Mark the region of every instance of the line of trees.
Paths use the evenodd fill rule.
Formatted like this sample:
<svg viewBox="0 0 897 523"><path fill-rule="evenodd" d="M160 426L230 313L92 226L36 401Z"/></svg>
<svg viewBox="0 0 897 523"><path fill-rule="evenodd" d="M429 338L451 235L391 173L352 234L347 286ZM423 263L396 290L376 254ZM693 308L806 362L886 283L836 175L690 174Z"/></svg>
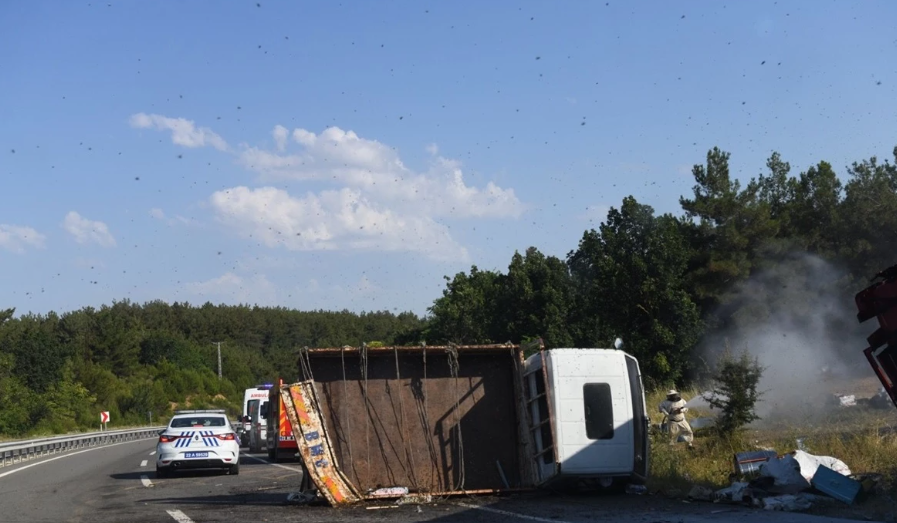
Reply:
<svg viewBox="0 0 897 523"><path fill-rule="evenodd" d="M709 369L697 349L703 340L719 339L721 332L738 340L739 335L782 314L799 331L802 323L827 331L820 338L845 340L843 347L855 360L862 339L849 306L853 295L878 271L897 262L897 165L873 158L851 164L843 183L829 163L823 161L796 175L777 152L769 156L765 171L743 185L730 174L729 154L715 147L707 153L705 163L693 166L693 195L680 197L681 215L659 214L631 196L610 211L599 228L585 231L577 247L563 259L545 255L533 247L512 256L507 272L481 270L475 266L447 280L443 296L435 300L422 337L463 342L517 341L528 337L542 337L547 346L609 347L616 336L624 337L627 351L638 357L648 383L656 387L687 379L696 379ZM763 282L748 289L748 281ZM825 309L832 302L842 306ZM818 270L821 263L830 270Z"/></svg>
<svg viewBox="0 0 897 523"><path fill-rule="evenodd" d="M846 301L877 271L894 263L897 245L897 166L871 158L851 165L843 182L829 163L821 162L796 175L777 152L768 159L765 171L743 185L730 175L729 154L714 147L694 170L693 194L680 198L682 214L658 214L631 196L611 210L599 228L585 231L578 245L563 259L542 254L535 246L512 256L507 272L476 268L447 277L443 295L435 300L426 319L412 313L297 311L280 308L124 302L66 313L15 317L13 308L0 313L0 434L15 435L68 431L95 426L99 410L109 410L118 423L139 423L166 415L176 406L239 408L243 389L282 376L288 379L297 372L295 350L303 346L336 346L377 341L389 344L456 342L462 343L523 342L540 336L548 346L607 347L617 335L625 339L626 350L638 357L649 385L658 386L695 377L702 371L697 347L718 332L732 333L767 320L777 311L775 286L806 288L794 317L813 314L814 297L833 294ZM840 270L820 280L803 265L789 263L802 257L829 261ZM836 336L852 329L853 317L834 310L822 326ZM761 276L765 281L765 292L739 292L740 284ZM218 380L215 341L223 340L223 380ZM791 271L770 271L787 264Z"/></svg>
<svg viewBox="0 0 897 523"><path fill-rule="evenodd" d="M315 311L303 312L285 309L242 306L171 304L152 302L141 305L124 300L99 309L87 308L65 314L25 315L13 319L14 309L0 312L0 434L57 433L97 426L100 410L107 410L117 425L144 424L153 417L158 421L176 408L228 408L233 414L241 410L242 390L281 377L295 380L297 373L295 349L304 346L337 346L375 340L392 344L402 333L419 331L423 320L411 313L372 312L364 313ZM222 380L217 379L217 347L211 342L222 340Z"/></svg>

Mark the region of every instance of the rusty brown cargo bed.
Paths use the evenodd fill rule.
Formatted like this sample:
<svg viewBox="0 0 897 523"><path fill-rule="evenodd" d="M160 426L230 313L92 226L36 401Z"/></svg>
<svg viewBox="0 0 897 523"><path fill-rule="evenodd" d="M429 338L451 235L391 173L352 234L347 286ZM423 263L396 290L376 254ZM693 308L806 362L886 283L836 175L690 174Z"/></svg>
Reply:
<svg viewBox="0 0 897 523"><path fill-rule="evenodd" d="M515 490L535 485L520 375L523 359L520 345L508 345L328 348L302 349L300 355L303 383L311 396L306 407L316 411L326 438L328 474L345 482L343 490L365 498L378 488L407 487L409 491L445 495L462 492ZM314 457L299 444L306 468L322 463L320 455ZM297 439L307 439L314 426L293 423ZM299 391L302 385L296 383L290 390ZM354 501L355 496L349 495L344 502Z"/></svg>

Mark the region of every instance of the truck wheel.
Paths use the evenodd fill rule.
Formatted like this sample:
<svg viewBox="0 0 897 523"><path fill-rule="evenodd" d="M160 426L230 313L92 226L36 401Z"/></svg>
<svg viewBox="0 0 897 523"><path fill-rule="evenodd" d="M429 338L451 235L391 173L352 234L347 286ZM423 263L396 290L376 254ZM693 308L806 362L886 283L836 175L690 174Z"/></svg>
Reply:
<svg viewBox="0 0 897 523"><path fill-rule="evenodd" d="M274 448L269 448L267 449L267 453L269 460L276 462L277 462L277 451L276 447Z"/></svg>

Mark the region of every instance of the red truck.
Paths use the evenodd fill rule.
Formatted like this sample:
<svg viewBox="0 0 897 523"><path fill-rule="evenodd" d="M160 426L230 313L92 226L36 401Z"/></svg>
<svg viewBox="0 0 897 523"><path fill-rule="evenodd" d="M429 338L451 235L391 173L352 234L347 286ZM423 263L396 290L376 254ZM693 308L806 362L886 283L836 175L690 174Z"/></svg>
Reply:
<svg viewBox="0 0 897 523"><path fill-rule="evenodd" d="M269 459L276 462L289 458L294 458L298 450L292 427L288 419L281 394L284 385L283 380L279 379L277 384L269 390L266 416L267 424L266 446Z"/></svg>
<svg viewBox="0 0 897 523"><path fill-rule="evenodd" d="M893 403L897 406L897 264L878 273L873 284L858 293L855 297L858 312L857 317L860 323L876 317L880 327L867 338L869 346L864 353Z"/></svg>

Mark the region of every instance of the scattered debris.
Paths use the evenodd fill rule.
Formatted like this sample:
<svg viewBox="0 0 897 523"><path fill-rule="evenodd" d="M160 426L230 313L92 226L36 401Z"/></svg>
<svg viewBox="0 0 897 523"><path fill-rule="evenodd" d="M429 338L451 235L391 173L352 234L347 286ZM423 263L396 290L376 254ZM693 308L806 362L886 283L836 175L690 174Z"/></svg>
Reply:
<svg viewBox="0 0 897 523"><path fill-rule="evenodd" d="M288 494L287 498L287 502L293 504L297 504L302 505L309 504L317 500L317 491L307 491L305 492L293 492Z"/></svg>
<svg viewBox="0 0 897 523"><path fill-rule="evenodd" d="M759 471L759 476L748 482L735 482L730 486L712 493L710 499L716 503L748 504L766 510L797 512L809 510L813 505L839 501L852 505L861 494L868 494L880 486L881 474L867 474L852 476L849 468L842 460L829 456L817 456L800 449L778 457L774 450L765 451L743 452L735 455L734 459L736 474L744 477ZM706 488L694 486L688 497L693 500L706 500ZM829 497L819 496L806 492L814 488ZM804 448L802 438L797 438L798 447Z"/></svg>
<svg viewBox="0 0 897 523"><path fill-rule="evenodd" d="M423 493L413 494L406 495L397 500L396 503L398 505L415 505L428 504L433 502L433 498L431 494Z"/></svg>
<svg viewBox="0 0 897 523"><path fill-rule="evenodd" d="M752 451L735 454L734 459L734 467L737 474L741 476L748 476L754 474L759 473L761 465L771 459L775 458L778 454L773 450L763 450L761 451Z"/></svg>
<svg viewBox="0 0 897 523"><path fill-rule="evenodd" d="M800 472L809 483L816 473L818 466L824 466L844 476L850 476L851 472L848 466L842 461L836 458L828 456L816 456L800 450L797 450L792 453L795 459L800 465Z"/></svg>
<svg viewBox="0 0 897 523"><path fill-rule="evenodd" d="M840 406L845 407L852 407L857 405L856 399L856 395L842 395L844 396L839 396L839 400Z"/></svg>
<svg viewBox="0 0 897 523"><path fill-rule="evenodd" d="M647 493L647 487L643 485L630 484L626 487L625 491L627 494L642 495Z"/></svg>
<svg viewBox="0 0 897 523"><path fill-rule="evenodd" d="M408 487L397 487L385 487L374 490L370 490L367 494L367 498L383 498L404 496L409 493Z"/></svg>
<svg viewBox="0 0 897 523"><path fill-rule="evenodd" d="M711 501L714 494L712 490L706 487L694 485L687 495L688 499L698 501Z"/></svg>
<svg viewBox="0 0 897 523"><path fill-rule="evenodd" d="M795 512L800 512L808 510L812 507L813 503L809 495L803 494L792 495L788 494L763 498L762 505L764 510Z"/></svg>
<svg viewBox="0 0 897 523"><path fill-rule="evenodd" d="M744 482L735 482L729 487L727 487L714 492L712 498L715 503L743 503L752 504L753 497L753 493L748 483Z"/></svg>
<svg viewBox="0 0 897 523"><path fill-rule="evenodd" d="M823 465L819 465L811 481L813 487L833 498L841 501L849 505L853 503L862 489L861 483Z"/></svg>
<svg viewBox="0 0 897 523"><path fill-rule="evenodd" d="M779 494L793 494L807 489L810 485L809 480L802 475L801 470L801 465L795 458L794 454L786 454L786 455L769 460L760 466L760 475L764 477L772 478L774 482L770 490Z"/></svg>

